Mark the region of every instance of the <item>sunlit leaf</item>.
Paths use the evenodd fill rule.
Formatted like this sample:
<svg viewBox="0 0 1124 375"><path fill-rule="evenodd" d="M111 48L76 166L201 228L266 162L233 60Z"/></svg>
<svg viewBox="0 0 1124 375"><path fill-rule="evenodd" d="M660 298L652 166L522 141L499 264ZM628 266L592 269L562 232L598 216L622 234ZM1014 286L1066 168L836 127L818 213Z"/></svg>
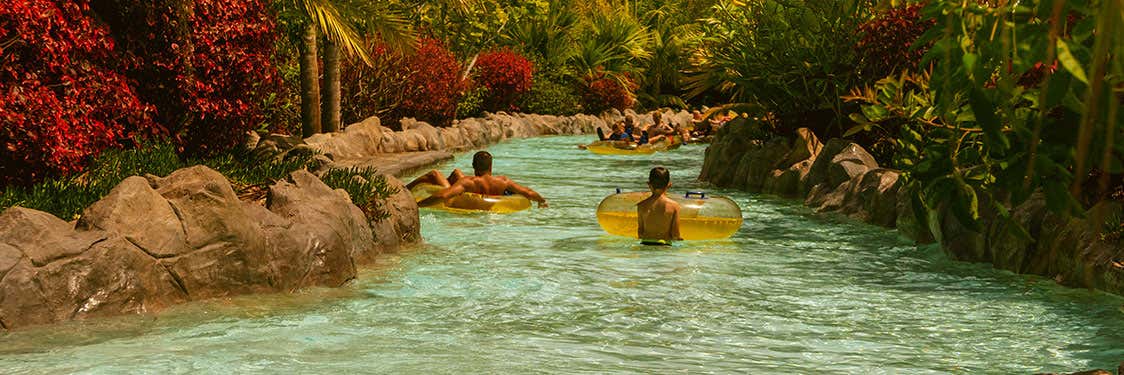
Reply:
<svg viewBox="0 0 1124 375"><path fill-rule="evenodd" d="M1079 61L1075 58L1068 45L1063 39L1057 39L1057 57L1062 66L1073 75L1073 77L1086 84L1088 84L1088 80L1085 72Z"/></svg>
<svg viewBox="0 0 1124 375"><path fill-rule="evenodd" d="M960 223L973 230L978 232L982 230L982 225L979 220L979 200L976 191L971 187L962 181L957 180L955 193L952 200L948 202L954 215Z"/></svg>

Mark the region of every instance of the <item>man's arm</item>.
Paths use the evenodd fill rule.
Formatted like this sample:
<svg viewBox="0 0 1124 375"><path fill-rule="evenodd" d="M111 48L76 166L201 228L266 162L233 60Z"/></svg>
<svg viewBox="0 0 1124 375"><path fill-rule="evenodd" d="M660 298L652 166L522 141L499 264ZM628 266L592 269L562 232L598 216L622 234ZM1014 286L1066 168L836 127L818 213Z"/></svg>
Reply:
<svg viewBox="0 0 1124 375"><path fill-rule="evenodd" d="M679 206L675 206L672 218L670 229L670 236L672 240L683 240L680 234L679 217Z"/></svg>
<svg viewBox="0 0 1124 375"><path fill-rule="evenodd" d="M441 190L418 202L418 207L424 207L434 205L443 201L450 197L458 195L465 191L463 180L461 180L449 187Z"/></svg>
<svg viewBox="0 0 1124 375"><path fill-rule="evenodd" d="M507 185L506 189L513 193L521 195L532 201L538 202L539 208L545 208L549 206L544 198L538 193L531 189L518 184L509 179L506 179Z"/></svg>

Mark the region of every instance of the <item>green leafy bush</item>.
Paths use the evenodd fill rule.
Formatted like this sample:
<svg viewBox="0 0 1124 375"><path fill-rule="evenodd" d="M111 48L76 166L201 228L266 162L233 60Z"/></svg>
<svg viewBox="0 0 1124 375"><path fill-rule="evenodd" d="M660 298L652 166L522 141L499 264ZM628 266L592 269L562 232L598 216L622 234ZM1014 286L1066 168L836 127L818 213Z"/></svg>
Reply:
<svg viewBox="0 0 1124 375"><path fill-rule="evenodd" d="M459 99L457 105L457 117L462 118L481 117L484 113L484 106L485 100L488 95L488 89L484 87L476 87L466 91Z"/></svg>
<svg viewBox="0 0 1124 375"><path fill-rule="evenodd" d="M575 114L582 111L581 98L572 86L541 76L537 76L534 81L530 92L524 96L520 106L525 113L531 113L562 116Z"/></svg>
<svg viewBox="0 0 1124 375"><path fill-rule="evenodd" d="M712 9L712 16L705 21L702 31L706 36L701 43L696 64L686 79L690 97L709 96L732 102L757 103L780 116L830 110L838 128L846 117L842 97L857 81L854 46L857 39L855 31L865 17L864 0L799 0L782 2L767 0L752 0L748 1L720 0ZM824 136L826 129L814 129ZM813 126L822 124L799 124L799 126Z"/></svg>
<svg viewBox="0 0 1124 375"><path fill-rule="evenodd" d="M370 219L381 220L389 218L389 213L383 206L385 199L398 192L397 188L390 186L387 182L385 175L381 174L373 167L359 168L333 169L325 173L321 178L326 184L334 189L342 189L348 192L353 203L357 205Z"/></svg>
<svg viewBox="0 0 1124 375"><path fill-rule="evenodd" d="M930 209L947 208L962 224L983 231L982 212L994 212L999 220L1009 220L1009 209L1025 201L1034 192L1044 193L1048 207L1055 212L1083 216L1086 207L1114 196L1124 182L1124 159L1119 152L1124 146L1118 125L1124 122L1124 112L1119 111L1124 84L1124 67L1111 57L1124 54L1124 20L1114 16L1122 13L1119 1L1026 1L1001 6L946 0L930 2L923 14L937 23L919 43L934 43L925 59L935 64L931 74L887 78L856 98L865 105L853 118L868 128L902 120L898 142L901 149L896 159L911 190L920 192L912 200L918 214ZM1019 225L1007 225L1019 235L1029 236ZM1067 15L1067 22L1050 22Z"/></svg>
<svg viewBox="0 0 1124 375"><path fill-rule="evenodd" d="M403 68L407 63L405 54L396 53L381 42L373 42L368 46L373 62L370 66L363 64L341 64L341 97L345 99L341 101L341 114L343 123L350 124L359 122L369 117L378 116L381 120L388 121L388 113L397 109L405 98L403 87L406 83L406 78L409 73Z"/></svg>

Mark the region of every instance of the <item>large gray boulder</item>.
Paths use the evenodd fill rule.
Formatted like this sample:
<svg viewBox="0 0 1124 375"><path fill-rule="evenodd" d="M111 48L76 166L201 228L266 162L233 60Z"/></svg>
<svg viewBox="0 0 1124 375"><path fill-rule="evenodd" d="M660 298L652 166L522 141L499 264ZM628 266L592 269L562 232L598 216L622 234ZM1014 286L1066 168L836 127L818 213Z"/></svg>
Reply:
<svg viewBox="0 0 1124 375"><path fill-rule="evenodd" d="M584 134L588 134L595 133L597 128L602 128L608 130L608 124L602 119L596 116L584 114L579 114L568 117L573 123L575 131Z"/></svg>
<svg viewBox="0 0 1124 375"><path fill-rule="evenodd" d="M777 164L778 169L773 170L767 175L761 188L762 192L789 197L793 197L800 193L800 183L807 175L824 146L810 129L800 128L796 130L796 135L789 152Z"/></svg>
<svg viewBox="0 0 1124 375"><path fill-rule="evenodd" d="M1045 197L1040 191L1030 195L1029 199L1013 209L1011 213L1012 220L998 220L988 227L988 235L991 239L991 251L993 255L990 260L999 268L1019 273L1024 273L1032 269L1044 271L1048 268L1039 263L1042 256L1036 253L1036 243L1034 239L1043 236L1043 231L1050 231L1058 228L1044 228L1043 225L1051 215L1047 209ZM1025 237L1018 235L1019 231L1016 224L1030 236Z"/></svg>
<svg viewBox="0 0 1124 375"><path fill-rule="evenodd" d="M105 240L107 234L99 232L75 232L70 224L48 213L20 207L13 207L4 211L0 218L0 241L5 242L19 249L23 255L27 257L35 267L41 267L59 259L70 257L80 254L98 242Z"/></svg>
<svg viewBox="0 0 1124 375"><path fill-rule="evenodd" d="M804 161L814 161L820 154L824 146L813 132L807 128L800 128L795 131L795 137L790 151L779 163L780 168L792 166Z"/></svg>
<svg viewBox="0 0 1124 375"><path fill-rule="evenodd" d="M879 167L873 157L864 149L855 143L840 139L832 139L825 145L815 160L801 184L801 192L805 194L810 192L818 185L826 185L820 189L830 189L838 186L843 183Z"/></svg>
<svg viewBox="0 0 1124 375"><path fill-rule="evenodd" d="M128 177L101 200L86 209L74 226L47 213L18 207L0 213L0 330L90 317L154 311L184 301L259 292L289 291L313 285L338 286L356 277L356 264L370 262L376 255L419 240L417 206L400 181L391 178L391 184L401 190L384 205L392 216L375 227L343 190L333 190L308 171L300 170L269 188L268 209L254 202L240 202L226 178L209 168L198 166L178 170L166 177ZM381 231L386 240L375 243L374 234Z"/></svg>
<svg viewBox="0 0 1124 375"><path fill-rule="evenodd" d="M504 136L504 131L501 122L505 121L511 121L511 116L501 113L503 115L489 114L485 119L483 128L486 143L481 146L485 146L497 143L505 139Z"/></svg>
<svg viewBox="0 0 1124 375"><path fill-rule="evenodd" d="M442 137L441 130L425 122L417 121L411 118L401 120L401 124L403 129L415 132L423 138L426 146L423 150L444 150L446 149L444 137Z"/></svg>
<svg viewBox="0 0 1124 375"><path fill-rule="evenodd" d="M796 197L800 189L800 181L806 175L814 160L805 160L790 166L785 169L776 169L772 171L765 178L761 191L765 193L779 195L785 197Z"/></svg>
<svg viewBox="0 0 1124 375"><path fill-rule="evenodd" d="M403 182L392 176L385 175L388 186L398 191L386 199L383 209L389 214L388 218L371 220L370 224L375 240L376 253L386 253L395 251L403 246L416 243L421 240L420 231L419 210L413 196ZM356 260L361 263L372 261L373 257L365 257Z"/></svg>
<svg viewBox="0 0 1124 375"><path fill-rule="evenodd" d="M440 132L443 144L446 148L446 151L455 152L465 151L472 148L472 143L468 139L463 127L455 126L454 127L442 128Z"/></svg>
<svg viewBox="0 0 1124 375"><path fill-rule="evenodd" d="M14 206L0 215L0 320L0 327L8 329L75 319L152 311L183 301L187 298L173 277L153 258L118 234L101 231L75 231L64 221L46 213Z"/></svg>
<svg viewBox="0 0 1124 375"><path fill-rule="evenodd" d="M952 211L947 202L936 202L936 207L930 210L929 222L933 236L950 257L957 260L979 262L988 260L988 239L985 233L973 229L970 223L962 222ZM981 210L981 220L985 223L991 222L987 215L993 214L992 210ZM980 207L989 207L990 203L981 199L979 203Z"/></svg>
<svg viewBox="0 0 1124 375"><path fill-rule="evenodd" d="M899 171L887 169L875 169L863 174L853 189L848 190L848 194L844 199L843 210L846 214L864 221L892 229L896 225L897 217L897 205L898 193L902 185Z"/></svg>
<svg viewBox="0 0 1124 375"><path fill-rule="evenodd" d="M790 150L787 140L780 138L773 138L753 148L747 149L738 163L732 178L733 187L742 188L752 191L760 191L777 164Z"/></svg>
<svg viewBox="0 0 1124 375"><path fill-rule="evenodd" d="M151 187L144 177L134 176L125 179L105 197L84 210L77 224L78 228L89 230L102 230L116 232L124 236L127 240L155 258L166 258L189 252L184 228L179 217L167 200Z"/></svg>
<svg viewBox="0 0 1124 375"><path fill-rule="evenodd" d="M317 151L326 154L331 154L335 159L348 158L359 158L371 155L384 150L388 146L383 143L388 140L385 133L393 133L387 128L383 127L377 117L370 117L361 122L349 125L340 132L328 133L320 133L304 139L304 142Z"/></svg>
<svg viewBox="0 0 1124 375"><path fill-rule="evenodd" d="M487 131L485 128L485 120L476 118L462 119L456 126L460 127L463 130L465 139L472 146L469 148L481 148L488 145L488 140Z"/></svg>
<svg viewBox="0 0 1124 375"><path fill-rule="evenodd" d="M414 129L406 129L402 131L394 133L395 136L399 138L400 142L403 146L403 152L416 152L425 151L429 149L428 141L422 133Z"/></svg>
<svg viewBox="0 0 1124 375"><path fill-rule="evenodd" d="M720 129L715 141L707 147L703 166L700 171L699 180L708 181L717 186L733 186L738 181L736 168L741 165L741 161L745 153L761 148L763 142L751 138L747 133L747 120L740 118L732 121ZM741 181L746 181L743 175Z"/></svg>
<svg viewBox="0 0 1124 375"><path fill-rule="evenodd" d="M296 286L317 285L337 286L353 278L356 271L355 259L368 257L375 247L370 228L363 212L353 204L345 191L332 189L306 170L299 170L291 173L289 181L280 181L271 187L266 205L270 211L291 223L287 236L294 238L299 246L296 250L297 263L306 265L302 280L295 282ZM285 243L288 239L283 237L276 242Z"/></svg>
<svg viewBox="0 0 1124 375"><path fill-rule="evenodd" d="M149 181L160 195L164 197L178 215L184 228L187 250L182 252L171 252L159 260L180 282L192 299L208 298L250 293L272 291L270 284L271 276L264 238L256 223L250 218L228 182L220 173L203 166L195 166L176 171L164 178L149 176Z"/></svg>

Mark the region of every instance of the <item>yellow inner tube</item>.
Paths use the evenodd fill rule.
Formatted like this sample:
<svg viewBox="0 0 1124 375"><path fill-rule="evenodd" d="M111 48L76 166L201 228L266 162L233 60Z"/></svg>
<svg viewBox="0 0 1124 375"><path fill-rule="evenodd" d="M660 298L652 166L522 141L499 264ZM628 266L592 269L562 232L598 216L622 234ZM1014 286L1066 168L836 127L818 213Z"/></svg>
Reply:
<svg viewBox="0 0 1124 375"><path fill-rule="evenodd" d="M627 148L617 147L616 142L610 141L598 141L587 145L587 150L588 150L596 154L609 155L634 155L651 154L657 150L650 145L631 146Z"/></svg>
<svg viewBox="0 0 1124 375"><path fill-rule="evenodd" d="M721 196L696 196L668 195L680 205L679 223L681 236L686 240L724 239L734 235L743 223L741 211L737 204L728 198ZM651 192L631 192L611 195L602 200L597 209L598 224L608 233L628 237L637 238L638 224L638 216L635 205L650 196Z"/></svg>
<svg viewBox="0 0 1124 375"><path fill-rule="evenodd" d="M669 137L667 141L661 141L654 144L646 144L638 146L632 145L625 147L623 145L623 141L596 141L586 146L586 149L596 154L609 155L636 155L651 154L658 151L665 151L677 148L683 144L678 137Z"/></svg>
<svg viewBox="0 0 1124 375"><path fill-rule="evenodd" d="M425 207L426 208L438 209L456 213L476 213L480 212L503 213L510 213L525 210L531 207L531 201L520 195L501 196L487 195L472 193L463 193L448 199L444 202ZM417 203L444 188L442 186L430 184L420 184L412 188L411 192Z"/></svg>

